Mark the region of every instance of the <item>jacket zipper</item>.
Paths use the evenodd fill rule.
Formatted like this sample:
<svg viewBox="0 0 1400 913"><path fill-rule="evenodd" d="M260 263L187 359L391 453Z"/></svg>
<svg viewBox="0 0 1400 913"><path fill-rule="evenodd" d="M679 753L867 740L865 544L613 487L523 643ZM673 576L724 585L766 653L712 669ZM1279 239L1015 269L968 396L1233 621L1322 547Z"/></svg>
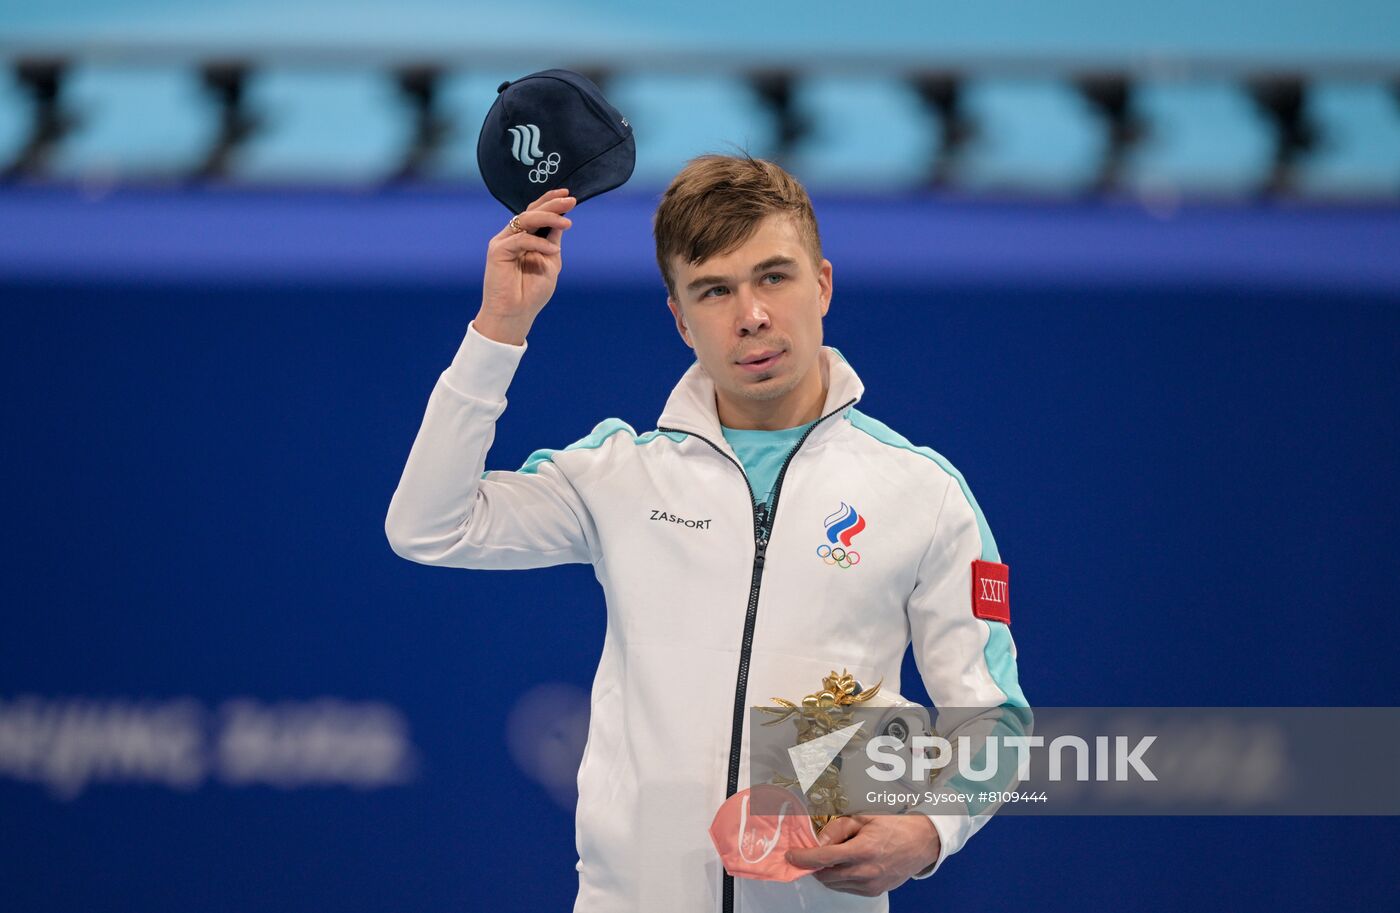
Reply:
<svg viewBox="0 0 1400 913"><path fill-rule="evenodd" d="M692 435L708 444L737 467L745 479L754 516L755 548L751 577L751 584L741 645L733 709L731 738L725 799L737 793L741 756L742 734L749 668L763 568L782 485L790 461L817 425L855 403L854 398L814 421L806 430L785 459L776 478L770 504L764 505L757 501L747 475L741 464L712 441L702 435L683 429L659 426L657 431L671 431ZM734 878L722 869L722 913L734 913Z"/></svg>

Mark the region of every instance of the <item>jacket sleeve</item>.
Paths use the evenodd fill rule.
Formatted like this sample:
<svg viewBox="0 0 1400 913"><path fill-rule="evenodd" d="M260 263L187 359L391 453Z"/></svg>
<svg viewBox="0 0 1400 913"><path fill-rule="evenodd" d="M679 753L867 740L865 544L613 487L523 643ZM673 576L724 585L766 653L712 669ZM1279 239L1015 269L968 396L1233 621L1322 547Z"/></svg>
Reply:
<svg viewBox="0 0 1400 913"><path fill-rule="evenodd" d="M973 738L1028 734L1033 718L1019 683L1015 647L1008 624L976 617L972 610L972 564L974 560L1001 562L996 543L976 502L961 475L952 467L930 544L922 558L907 608L915 661L938 714L938 733L955 745L962 734ZM928 878L989 819L994 806L975 806L963 814L934 813L929 815L940 837L941 851L936 863L915 878ZM997 789L996 784L982 784L985 789Z"/></svg>
<svg viewBox="0 0 1400 913"><path fill-rule="evenodd" d="M429 398L426 413L389 506L384 528L392 549L397 555L422 564L467 568L513 569L593 562L596 551L596 530L585 506L574 487L552 460L530 461L529 470L484 472L486 457L494 438L496 421L506 408L505 392L529 343L515 346L482 336L471 322L452 364L440 375Z"/></svg>

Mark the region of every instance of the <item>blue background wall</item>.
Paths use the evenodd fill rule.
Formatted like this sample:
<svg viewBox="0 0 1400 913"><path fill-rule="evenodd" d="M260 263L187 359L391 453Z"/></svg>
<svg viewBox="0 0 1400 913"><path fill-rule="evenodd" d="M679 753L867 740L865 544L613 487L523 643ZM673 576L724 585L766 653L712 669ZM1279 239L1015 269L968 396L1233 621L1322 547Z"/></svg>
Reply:
<svg viewBox="0 0 1400 913"><path fill-rule="evenodd" d="M304 699L323 695L388 702L405 714L421 763L411 783L378 790L93 785L72 802L0 777L0 906L7 910L568 909L575 888L572 816L513 762L502 740L515 696L547 681L587 688L602 641L603 603L589 567L495 574L418 567L389 552L382 521L431 388L476 310L483 244L505 216L494 200L457 193L106 195L13 190L0 199L0 370L4 503L0 695ZM1396 703L1397 424L1400 407L1400 222L1391 208L1187 207L1167 217L1110 202L1040 206L921 197L903 201L817 198L837 291L825 330L866 382L863 410L949 457L967 476L1015 573L1021 680L1033 705L1362 705ZM1034 905L1035 909L1390 908L1395 897L1393 819L1018 818L993 821L937 878L900 889L893 909ZM690 357L668 318L648 244L651 197L621 193L583 204L567 237L561 288L536 325L487 466L513 469L535 448L564 446L610 415L649 429Z"/></svg>

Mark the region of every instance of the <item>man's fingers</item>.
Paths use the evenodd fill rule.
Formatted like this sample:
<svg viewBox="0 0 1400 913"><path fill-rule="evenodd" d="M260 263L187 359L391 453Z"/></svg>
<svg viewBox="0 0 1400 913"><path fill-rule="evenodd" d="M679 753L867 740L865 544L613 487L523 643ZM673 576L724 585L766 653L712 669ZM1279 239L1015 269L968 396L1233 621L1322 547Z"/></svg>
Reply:
<svg viewBox="0 0 1400 913"><path fill-rule="evenodd" d="M500 243L498 250L509 254L511 259L518 256L522 251L535 251L550 257L560 252L560 246L557 242L525 232L526 233L516 233L514 237L503 239Z"/></svg>
<svg viewBox="0 0 1400 913"><path fill-rule="evenodd" d="M808 868L844 864L864 858L864 843L852 843L852 838L858 835L864 824L861 820L848 816L842 816L829 821L818 836L821 846L811 849L796 849L789 852L787 858L793 864Z"/></svg>
<svg viewBox="0 0 1400 913"><path fill-rule="evenodd" d="M873 897L884 892L876 889L870 882L833 879L828 880L820 878L825 872L818 872L814 876L821 880L826 887L834 891L862 896Z"/></svg>
<svg viewBox="0 0 1400 913"><path fill-rule="evenodd" d="M786 857L789 863L804 868L822 868L865 860L865 852L863 848L848 840L847 842L807 849L794 849L789 851Z"/></svg>
<svg viewBox="0 0 1400 913"><path fill-rule="evenodd" d="M855 818L847 816L842 816L829 821L822 829L818 838L821 845L830 845L844 842L854 836L862 827L864 823Z"/></svg>
<svg viewBox="0 0 1400 913"><path fill-rule="evenodd" d="M572 220L565 215L578 203L574 197L562 197L547 202L529 214L529 219L539 219L541 225L549 226L552 231L562 231L571 226ZM523 217L520 224L527 224Z"/></svg>
<svg viewBox="0 0 1400 913"><path fill-rule="evenodd" d="M566 196L548 202L541 208L546 211L553 211L563 220L562 224L557 224L550 228L546 237L551 241L559 242L563 232L572 226L572 220L564 215L577 205L577 199L571 196Z"/></svg>
<svg viewBox="0 0 1400 913"><path fill-rule="evenodd" d="M577 199L567 194L567 189L560 188L545 193L529 205L526 210L516 215L513 220L525 231L518 231L508 222L493 240L501 242L523 234L531 234L543 228L548 231L540 238L559 245L562 233L572 226L572 220L563 215L577 205Z"/></svg>
<svg viewBox="0 0 1400 913"><path fill-rule="evenodd" d="M556 189L548 191L527 206L525 211L530 211L536 209L546 202L552 200L564 197L568 195L567 188L556 188Z"/></svg>
<svg viewBox="0 0 1400 913"><path fill-rule="evenodd" d="M566 217L558 211L561 207L559 202L555 202L530 211L520 213L516 217L522 225L538 224L553 224L554 220Z"/></svg>
<svg viewBox="0 0 1400 913"><path fill-rule="evenodd" d="M862 862L835 866L822 869L812 875L824 885L833 890L865 896L874 896L881 892L877 887L882 874L879 868L867 862Z"/></svg>
<svg viewBox="0 0 1400 913"><path fill-rule="evenodd" d="M508 238L514 235L530 233L542 228L550 228L550 239L557 241L558 234L572 226L572 220L553 209L543 208L525 212L515 215L515 220L526 231L518 232L508 223L496 237L501 238Z"/></svg>
<svg viewBox="0 0 1400 913"><path fill-rule="evenodd" d="M577 198L569 195L563 195L546 201L537 209L541 210L559 212L566 212L576 206L578 202Z"/></svg>

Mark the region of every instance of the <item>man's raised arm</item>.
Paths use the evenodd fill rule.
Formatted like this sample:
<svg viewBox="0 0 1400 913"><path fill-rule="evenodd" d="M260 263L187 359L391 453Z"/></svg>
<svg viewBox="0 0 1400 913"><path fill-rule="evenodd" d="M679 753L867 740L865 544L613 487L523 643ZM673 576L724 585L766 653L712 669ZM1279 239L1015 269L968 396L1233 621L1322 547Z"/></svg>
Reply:
<svg viewBox="0 0 1400 913"><path fill-rule="evenodd" d="M561 235L572 223L565 215L577 202L562 189L544 194L514 220L489 242L481 307L450 366L438 378L386 518L385 532L396 555L421 563L447 566L507 569L592 561L597 536L586 510L570 483L550 460L539 462L531 472L484 473L485 460L506 402L505 392L526 349L528 330L553 293L561 266ZM532 233L541 227L550 229L544 238Z"/></svg>

